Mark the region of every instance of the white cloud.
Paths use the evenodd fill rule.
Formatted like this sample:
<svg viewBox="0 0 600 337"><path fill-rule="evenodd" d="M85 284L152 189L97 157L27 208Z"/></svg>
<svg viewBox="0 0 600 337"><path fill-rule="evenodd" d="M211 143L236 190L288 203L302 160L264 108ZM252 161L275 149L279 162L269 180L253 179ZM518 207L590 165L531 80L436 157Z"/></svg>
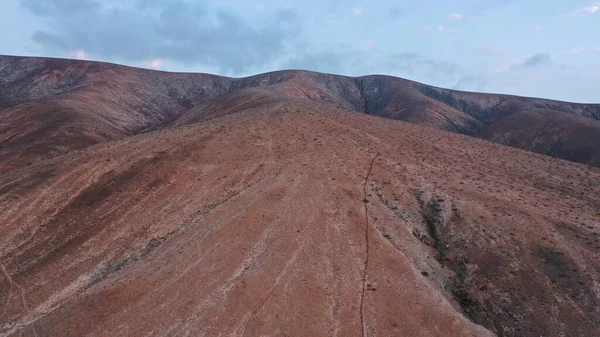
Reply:
<svg viewBox="0 0 600 337"><path fill-rule="evenodd" d="M153 68L158 69L156 68L161 68L167 65L169 63L163 60L157 59L159 60L154 60L150 63Z"/></svg>
<svg viewBox="0 0 600 337"><path fill-rule="evenodd" d="M458 13L455 13L449 16L449 18L453 20L462 20L466 17L462 14Z"/></svg>
<svg viewBox="0 0 600 337"><path fill-rule="evenodd" d="M375 40L367 40L366 43L368 46L374 46L376 44Z"/></svg>
<svg viewBox="0 0 600 337"><path fill-rule="evenodd" d="M144 61L139 63L138 66L146 68L157 69L166 69L166 68L169 64L169 62L163 59L152 59L150 60Z"/></svg>
<svg viewBox="0 0 600 337"><path fill-rule="evenodd" d="M353 13L351 14L358 16L358 15L362 15L364 13L364 9L362 8L352 8L351 12Z"/></svg>
<svg viewBox="0 0 600 337"><path fill-rule="evenodd" d="M534 28L534 30L540 32L538 31L542 31L546 28L544 26L540 25L536 25L532 28Z"/></svg>
<svg viewBox="0 0 600 337"><path fill-rule="evenodd" d="M442 25L438 25L435 30L439 33L446 33L450 34L455 32L456 30L456 28L449 27Z"/></svg>
<svg viewBox="0 0 600 337"><path fill-rule="evenodd" d="M590 6L589 6L582 9L583 11L588 13L593 14L599 11L600 11L600 5L595 4Z"/></svg>
<svg viewBox="0 0 600 337"><path fill-rule="evenodd" d="M78 49L67 53L66 57L67 56L69 58L73 58L79 60L89 60L90 58L90 54L84 50L82 49Z"/></svg>
<svg viewBox="0 0 600 337"><path fill-rule="evenodd" d="M565 54L570 55L575 55L584 53L589 49L587 48L575 48L577 49L572 49L565 52Z"/></svg>
<svg viewBox="0 0 600 337"><path fill-rule="evenodd" d="M579 9L571 13L565 14L562 15L564 16L578 16L589 15L593 14L600 13L600 1L597 1L592 4L588 6Z"/></svg>

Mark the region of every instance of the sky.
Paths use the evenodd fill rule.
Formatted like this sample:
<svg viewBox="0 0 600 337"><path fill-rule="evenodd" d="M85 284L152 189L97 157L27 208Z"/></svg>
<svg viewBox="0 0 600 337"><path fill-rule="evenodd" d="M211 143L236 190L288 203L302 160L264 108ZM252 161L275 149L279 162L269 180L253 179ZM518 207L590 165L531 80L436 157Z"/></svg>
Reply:
<svg viewBox="0 0 600 337"><path fill-rule="evenodd" d="M0 54L70 58L103 61L166 71L203 72L236 77L283 69L302 69L353 76L382 74L401 77L441 87L470 91L512 94L600 104L600 0L407 0L392 1L376 0L313 0L295 1L273 0L223 0L207 1L185 0L1 0L0 5Z"/></svg>

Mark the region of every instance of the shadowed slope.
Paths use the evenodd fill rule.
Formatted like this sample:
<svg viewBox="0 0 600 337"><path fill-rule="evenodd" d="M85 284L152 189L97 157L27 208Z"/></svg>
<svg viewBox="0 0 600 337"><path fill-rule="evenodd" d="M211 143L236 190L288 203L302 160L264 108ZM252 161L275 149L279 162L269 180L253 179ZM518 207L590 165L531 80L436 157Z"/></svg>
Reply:
<svg viewBox="0 0 600 337"><path fill-rule="evenodd" d="M580 104L514 96L470 93L449 90L419 85L415 86L427 96L460 110L480 121L485 126L477 132L476 136L507 145L555 157L600 167L600 104Z"/></svg>
<svg viewBox="0 0 600 337"><path fill-rule="evenodd" d="M0 175L0 253L2 257L0 335L48 336L177 335L412 336L582 336L598 330L600 322L598 283L600 279L599 169L557 160L467 137L299 100L292 104L276 103L187 126L158 130L72 152ZM379 154L366 181L367 170L375 155Z"/></svg>
<svg viewBox="0 0 600 337"><path fill-rule="evenodd" d="M531 151L546 154L550 156L588 164L594 166L600 167L600 136L599 122L581 117L563 114L555 111L539 110L532 110L513 114L501 119L482 131L482 137L496 142Z"/></svg>

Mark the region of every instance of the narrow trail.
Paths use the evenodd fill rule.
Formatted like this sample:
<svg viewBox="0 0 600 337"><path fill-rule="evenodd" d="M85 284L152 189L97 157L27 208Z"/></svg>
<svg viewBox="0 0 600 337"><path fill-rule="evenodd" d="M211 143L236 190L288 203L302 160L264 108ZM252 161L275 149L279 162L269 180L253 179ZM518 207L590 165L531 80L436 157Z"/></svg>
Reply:
<svg viewBox="0 0 600 337"><path fill-rule="evenodd" d="M363 337L367 336L364 323L364 299L365 295L366 283L367 272L369 260L369 232L368 211L367 186L368 182L375 160L379 157L380 153L377 153L370 163L367 173L365 177L363 189L364 197L363 201L365 210L365 233L366 251L366 255L363 272L362 281L362 290L360 302L360 314L362 335Z"/></svg>

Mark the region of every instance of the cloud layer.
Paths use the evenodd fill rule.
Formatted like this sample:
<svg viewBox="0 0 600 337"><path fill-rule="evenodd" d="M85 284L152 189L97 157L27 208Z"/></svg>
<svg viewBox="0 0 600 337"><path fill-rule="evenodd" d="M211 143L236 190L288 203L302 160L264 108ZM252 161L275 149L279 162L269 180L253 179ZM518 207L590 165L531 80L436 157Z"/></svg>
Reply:
<svg viewBox="0 0 600 337"><path fill-rule="evenodd" d="M75 58L112 60L150 68L165 69L167 65L178 64L214 69L221 74L234 75L243 75L275 68L295 68L352 75L360 75L378 72L450 84L465 76L458 65L433 59L414 52L401 52L385 53L374 50L375 40L368 39L364 44L369 51L341 45L322 50L302 41L302 30L304 22L296 12L289 10L267 11L266 6L260 6L260 20L246 21L243 16L232 11L207 7L190 0L125 0L118 2L111 0L21 0L21 4L33 14L46 20L49 25L47 29L35 31L32 37L33 41L44 50ZM351 17L365 14L365 8L347 8Z"/></svg>
<svg viewBox="0 0 600 337"><path fill-rule="evenodd" d="M284 52L288 42L298 35L301 29L300 20L294 11L280 10L266 15L258 25L250 23L235 13L223 10L208 12L201 4L179 0L166 1L148 0L131 0L120 6L110 6L106 1L92 0L22 0L22 4L32 13L46 19L49 24L49 29L36 31L32 38L37 44L47 50L68 54L78 49L96 57L135 62L145 62L149 59L166 59L191 65L199 64L216 68L225 73L238 74L268 64Z"/></svg>

